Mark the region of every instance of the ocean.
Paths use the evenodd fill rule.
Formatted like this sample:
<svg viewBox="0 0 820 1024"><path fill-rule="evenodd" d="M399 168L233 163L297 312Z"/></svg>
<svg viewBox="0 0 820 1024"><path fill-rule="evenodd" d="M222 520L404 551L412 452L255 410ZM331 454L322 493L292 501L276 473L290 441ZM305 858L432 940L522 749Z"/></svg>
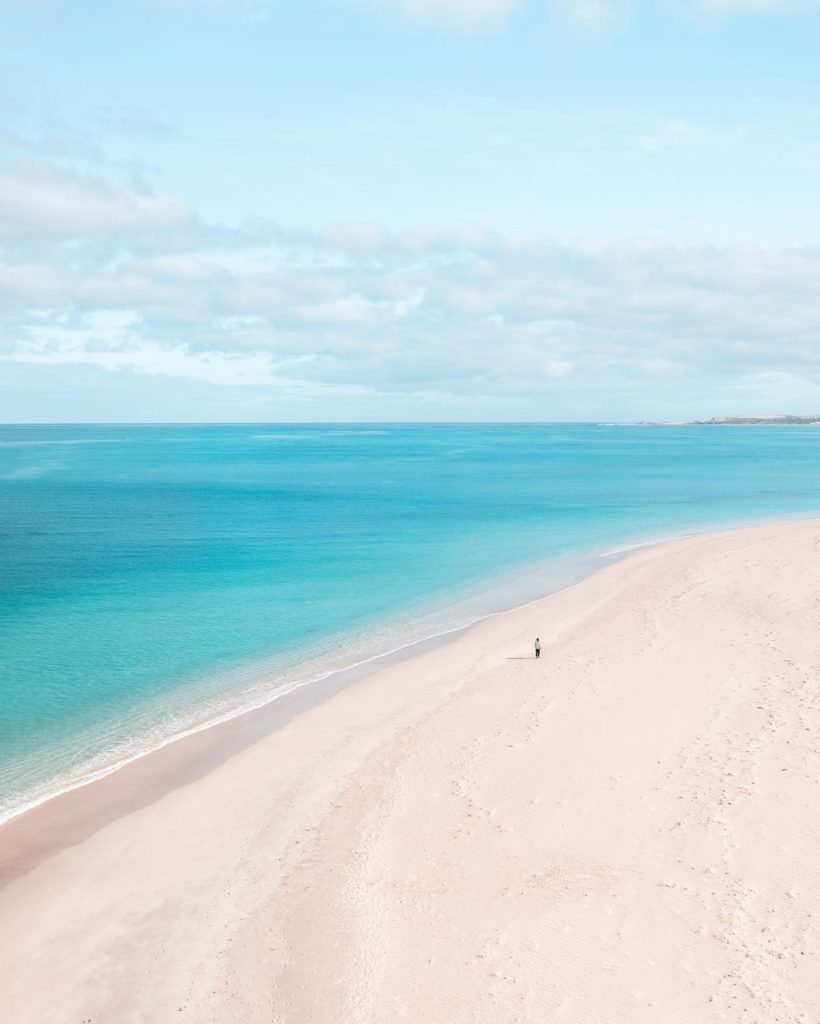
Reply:
<svg viewBox="0 0 820 1024"><path fill-rule="evenodd" d="M178 735L264 702L333 671L558 589L633 545L706 528L817 513L820 508L820 429L809 427L650 427L586 424L492 425L369 425L0 426L0 819L101 774Z"/></svg>

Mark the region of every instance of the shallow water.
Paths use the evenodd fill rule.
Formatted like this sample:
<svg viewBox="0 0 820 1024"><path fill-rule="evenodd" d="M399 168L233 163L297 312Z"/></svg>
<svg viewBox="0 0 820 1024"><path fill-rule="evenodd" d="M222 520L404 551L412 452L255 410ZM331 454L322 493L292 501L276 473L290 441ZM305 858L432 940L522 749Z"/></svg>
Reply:
<svg viewBox="0 0 820 1024"><path fill-rule="evenodd" d="M264 699L276 690L492 610L561 585L595 564L594 555L641 539L711 526L820 510L820 431L816 428L654 428L587 425L250 426L0 426L0 807L8 810L230 708Z"/></svg>

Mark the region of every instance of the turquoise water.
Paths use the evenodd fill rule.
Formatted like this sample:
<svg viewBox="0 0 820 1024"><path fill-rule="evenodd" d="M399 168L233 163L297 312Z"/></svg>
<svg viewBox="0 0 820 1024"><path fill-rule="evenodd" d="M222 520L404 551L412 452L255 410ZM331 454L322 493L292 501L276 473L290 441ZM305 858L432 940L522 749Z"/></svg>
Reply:
<svg viewBox="0 0 820 1024"><path fill-rule="evenodd" d="M819 511L820 507L820 430L813 428L653 428L587 425L250 426L0 426L0 701L0 804L8 811L223 711L269 696L276 688L440 628L456 626L471 614L491 610L495 587L534 566L543 568L543 590L549 589L549 564L560 559L565 566L617 545L705 526Z"/></svg>

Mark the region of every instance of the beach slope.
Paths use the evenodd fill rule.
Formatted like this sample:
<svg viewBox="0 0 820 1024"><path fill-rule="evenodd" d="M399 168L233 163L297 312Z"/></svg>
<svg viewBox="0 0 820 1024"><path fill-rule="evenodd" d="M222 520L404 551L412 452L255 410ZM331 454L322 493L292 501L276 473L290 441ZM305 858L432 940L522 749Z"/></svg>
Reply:
<svg viewBox="0 0 820 1024"><path fill-rule="evenodd" d="M817 1022L820 1012L820 523L793 523L688 539L641 551L565 592L486 621L451 643L362 680L191 782L181 784L39 861L0 889L0 984L4 1018L17 1024L282 1022L288 1024L514 1024L659 1024ZM530 655L536 634L544 644L540 661ZM47 829L49 805L37 812Z"/></svg>

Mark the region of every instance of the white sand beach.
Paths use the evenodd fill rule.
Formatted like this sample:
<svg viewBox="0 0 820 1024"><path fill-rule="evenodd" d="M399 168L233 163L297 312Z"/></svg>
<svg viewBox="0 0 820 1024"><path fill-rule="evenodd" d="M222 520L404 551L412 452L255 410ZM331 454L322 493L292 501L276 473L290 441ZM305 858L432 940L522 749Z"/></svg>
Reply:
<svg viewBox="0 0 820 1024"><path fill-rule="evenodd" d="M85 835L58 843L0 889L0 1007L8 1024L270 1024L544 1024L817 1023L820 1005L820 522L748 528L642 550L563 593L490 619L448 644L363 679L196 778L156 794ZM60 802L33 811L43 829ZM531 656L535 635L544 644L540 661ZM0 849L18 833L0 828ZM96 798L93 784L81 793L90 806ZM107 783L127 786L125 771Z"/></svg>

